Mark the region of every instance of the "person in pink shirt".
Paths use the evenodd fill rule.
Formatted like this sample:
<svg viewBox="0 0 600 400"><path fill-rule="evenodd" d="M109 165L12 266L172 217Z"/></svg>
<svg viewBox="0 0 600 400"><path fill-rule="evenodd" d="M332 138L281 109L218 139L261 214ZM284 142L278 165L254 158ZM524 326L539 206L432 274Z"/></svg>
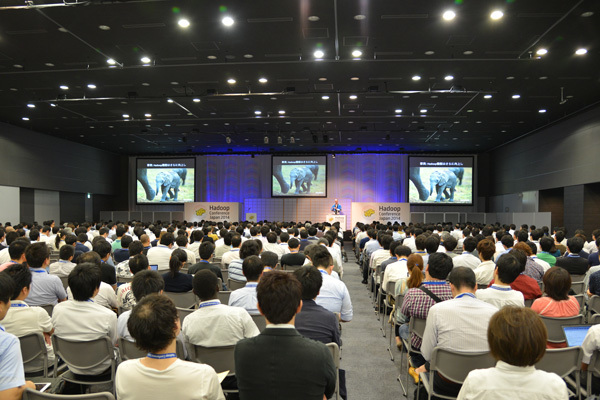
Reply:
<svg viewBox="0 0 600 400"><path fill-rule="evenodd" d="M26 263L25 252L25 248L29 245L29 241L25 240L18 239L11 243L8 250L9 254L11 260L1 265L0 266L0 271L3 271L10 266L14 264L19 264Z"/></svg>

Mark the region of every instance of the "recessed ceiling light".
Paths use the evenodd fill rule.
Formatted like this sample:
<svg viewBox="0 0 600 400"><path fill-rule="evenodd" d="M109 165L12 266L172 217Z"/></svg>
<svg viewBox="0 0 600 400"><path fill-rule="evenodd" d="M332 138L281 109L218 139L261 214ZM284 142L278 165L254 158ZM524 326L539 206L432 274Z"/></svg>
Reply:
<svg viewBox="0 0 600 400"><path fill-rule="evenodd" d="M401 109L397 109L396 108L395 113L398 114L402 113L403 110Z"/></svg>
<svg viewBox="0 0 600 400"><path fill-rule="evenodd" d="M332 124L332 121L328 121L325 123L329 124Z"/></svg>
<svg viewBox="0 0 600 400"><path fill-rule="evenodd" d="M242 57L249 59L253 58L254 56L251 54L246 54Z"/></svg>
<svg viewBox="0 0 600 400"><path fill-rule="evenodd" d="M229 16L227 16L223 18L221 22L222 22L222 24L228 27L232 26L234 23L235 22L233 18Z"/></svg>
<svg viewBox="0 0 600 400"><path fill-rule="evenodd" d="M589 17L594 15L594 12L590 11L586 11L588 12L583 12L581 15L581 17Z"/></svg>
<svg viewBox="0 0 600 400"><path fill-rule="evenodd" d="M359 79L359 77L351 77L350 79L353 81L358 81Z"/></svg>
<svg viewBox="0 0 600 400"><path fill-rule="evenodd" d="M60 85L59 88L63 90L68 90L69 88L68 86L64 85Z"/></svg>
<svg viewBox="0 0 600 400"><path fill-rule="evenodd" d="M508 80L512 80L516 78L513 76L507 76L506 79Z"/></svg>
<svg viewBox="0 0 600 400"><path fill-rule="evenodd" d="M45 63L44 65L48 67L54 67L54 64L52 63Z"/></svg>
<svg viewBox="0 0 600 400"><path fill-rule="evenodd" d="M267 78L262 77L257 80L261 83L266 83L268 82Z"/></svg>
<svg viewBox="0 0 600 400"><path fill-rule="evenodd" d="M142 63L143 63L147 64L151 62L151 59L150 58L145 56L146 57L143 57L140 59Z"/></svg>
<svg viewBox="0 0 600 400"><path fill-rule="evenodd" d="M327 81L327 78L323 77L317 79L320 81Z"/></svg>
<svg viewBox="0 0 600 400"><path fill-rule="evenodd" d="M483 122L481 121L476 121L477 124L481 124Z"/></svg>
<svg viewBox="0 0 600 400"><path fill-rule="evenodd" d="M13 66L16 68L23 68L23 65L19 64L14 64Z"/></svg>
<svg viewBox="0 0 600 400"><path fill-rule="evenodd" d="M257 111L254 111L255 115L260 115L263 113L259 110L255 110Z"/></svg>
<svg viewBox="0 0 600 400"><path fill-rule="evenodd" d="M51 108L52 107L56 107L56 104L54 103L50 103Z"/></svg>
<svg viewBox="0 0 600 400"><path fill-rule="evenodd" d="M498 20L502 18L504 14L503 13L501 10L495 10L491 12L490 17L490 18L494 20Z"/></svg>
<svg viewBox="0 0 600 400"><path fill-rule="evenodd" d="M349 110L349 113L354 113L355 111L356 110L351 110L353 109Z"/></svg>
<svg viewBox="0 0 600 400"><path fill-rule="evenodd" d="M151 118L152 115L150 113L146 113L143 115L147 118Z"/></svg>
<svg viewBox="0 0 600 400"><path fill-rule="evenodd" d="M30 103L26 105L28 106L26 107L31 108L35 108L36 107L35 104Z"/></svg>
<svg viewBox="0 0 600 400"><path fill-rule="evenodd" d="M58 29L59 31L64 33L68 33L68 30L67 29L63 27L59 27Z"/></svg>
<svg viewBox="0 0 600 400"><path fill-rule="evenodd" d="M207 55L207 58L212 60L217 59L217 57L213 55L209 55L208 57Z"/></svg>
<svg viewBox="0 0 600 400"><path fill-rule="evenodd" d="M428 110L426 109L421 109L420 112L423 113L427 113Z"/></svg>
<svg viewBox="0 0 600 400"><path fill-rule="evenodd" d="M418 75L414 75L412 78L413 81L418 81L422 78Z"/></svg>
<svg viewBox="0 0 600 400"><path fill-rule="evenodd" d="M456 16L455 12L451 10L448 10L444 12L442 16L444 20L448 21L453 20Z"/></svg>
<svg viewBox="0 0 600 400"><path fill-rule="evenodd" d="M470 109L468 109L467 112L470 113L474 112L474 110Z"/></svg>
<svg viewBox="0 0 600 400"><path fill-rule="evenodd" d="M236 82L236 80L232 78L231 78L227 80L227 83L230 84L235 84Z"/></svg>
<svg viewBox="0 0 600 400"><path fill-rule="evenodd" d="M545 113L548 111L545 109L541 109L537 112L541 113Z"/></svg>
<svg viewBox="0 0 600 400"><path fill-rule="evenodd" d="M94 84L89 84L86 86L90 89L96 89L96 85Z"/></svg>
<svg viewBox="0 0 600 400"><path fill-rule="evenodd" d="M310 16L309 15L308 20L312 22L316 22L320 20L321 19L317 16L316 16L312 15L314 16Z"/></svg>
<svg viewBox="0 0 600 400"><path fill-rule="evenodd" d="M351 100L355 100L357 99L357 95L350 95L349 98Z"/></svg>
<svg viewBox="0 0 600 400"><path fill-rule="evenodd" d="M277 97L270 97L270 100L277 100Z"/></svg>
<svg viewBox="0 0 600 400"><path fill-rule="evenodd" d="M444 79L447 81L453 80L455 78L451 75L446 75Z"/></svg>
<svg viewBox="0 0 600 400"><path fill-rule="evenodd" d="M201 101L199 98L195 98L194 97L193 102L197 103Z"/></svg>
<svg viewBox="0 0 600 400"><path fill-rule="evenodd" d="M588 51L588 50L584 48L580 48L576 50L575 54L578 55L585 55Z"/></svg>
<svg viewBox="0 0 600 400"><path fill-rule="evenodd" d="M539 79L541 80L545 80L549 78L546 76L540 76Z"/></svg>
<svg viewBox="0 0 600 400"><path fill-rule="evenodd" d="M492 97L492 95L491 94L487 94L483 96L485 100L486 99L491 99Z"/></svg>
<svg viewBox="0 0 600 400"><path fill-rule="evenodd" d="M111 29L110 26L106 25L100 25L97 27L101 30L107 31Z"/></svg>
<svg viewBox="0 0 600 400"><path fill-rule="evenodd" d="M146 82L144 82L143 81L142 86L147 86L145 87L150 86L150 84Z"/></svg>
<svg viewBox="0 0 600 400"><path fill-rule="evenodd" d="M171 99L167 99L168 104L169 103L173 103L174 101Z"/></svg>
<svg viewBox="0 0 600 400"><path fill-rule="evenodd" d="M354 18L356 20L362 20L366 19L366 16L361 14L357 14L359 15L355 15Z"/></svg>
<svg viewBox="0 0 600 400"><path fill-rule="evenodd" d="M542 56L540 55L544 55L548 53L548 50L544 48L541 48L536 51L536 54Z"/></svg>
<svg viewBox="0 0 600 400"><path fill-rule="evenodd" d="M329 100L330 97L327 95L323 95L322 98L324 100Z"/></svg>
<svg viewBox="0 0 600 400"><path fill-rule="evenodd" d="M316 50L313 54L315 58L320 59L324 57L324 52L321 50Z"/></svg>
<svg viewBox="0 0 600 400"><path fill-rule="evenodd" d="M283 115L287 112L284 110L280 110L277 112L281 115Z"/></svg>
<svg viewBox="0 0 600 400"><path fill-rule="evenodd" d="M520 99L521 96L519 94L515 94L511 96L513 97L511 98L516 99Z"/></svg>
<svg viewBox="0 0 600 400"><path fill-rule="evenodd" d="M131 116L128 114L124 114L121 116L125 119L129 118Z"/></svg>
<svg viewBox="0 0 600 400"><path fill-rule="evenodd" d="M467 50L462 53L465 55L472 55L473 53L473 51L469 50Z"/></svg>
<svg viewBox="0 0 600 400"><path fill-rule="evenodd" d="M362 56L362 51L360 50L354 50L353 52L352 50L352 55L354 58L358 58Z"/></svg>
<svg viewBox="0 0 600 400"><path fill-rule="evenodd" d="M352 121L348 121L348 124L352 124L355 122Z"/></svg>
<svg viewBox="0 0 600 400"><path fill-rule="evenodd" d="M178 21L178 25L183 28L187 28L191 25L190 24L189 20L183 18Z"/></svg>
<svg viewBox="0 0 600 400"><path fill-rule="evenodd" d="M180 83L176 81L171 81L170 84L173 85L177 85Z"/></svg>
<svg viewBox="0 0 600 400"><path fill-rule="evenodd" d="M110 65L115 65L116 63L116 61L114 59L110 58L108 60L107 58L107 63Z"/></svg>

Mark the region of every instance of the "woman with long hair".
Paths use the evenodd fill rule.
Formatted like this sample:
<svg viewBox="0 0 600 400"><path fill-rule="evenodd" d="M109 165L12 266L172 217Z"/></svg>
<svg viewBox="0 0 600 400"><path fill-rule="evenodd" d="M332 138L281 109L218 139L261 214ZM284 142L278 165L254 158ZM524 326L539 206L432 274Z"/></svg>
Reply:
<svg viewBox="0 0 600 400"><path fill-rule="evenodd" d="M172 252L169 264L169 272L162 275L165 285L164 291L169 292L187 292L193 290L193 276L186 273L180 273L181 269L187 261L187 253L182 249L176 249Z"/></svg>

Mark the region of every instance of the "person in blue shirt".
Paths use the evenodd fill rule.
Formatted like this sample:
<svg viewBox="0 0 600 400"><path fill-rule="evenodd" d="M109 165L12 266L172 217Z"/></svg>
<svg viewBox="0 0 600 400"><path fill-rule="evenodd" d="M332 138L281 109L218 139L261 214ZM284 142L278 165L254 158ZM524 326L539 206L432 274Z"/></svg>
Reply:
<svg viewBox="0 0 600 400"><path fill-rule="evenodd" d="M263 273L264 263L260 257L254 255L244 259L242 266L243 273L247 280L245 287L233 291L230 296L228 306L241 307L247 310L250 315L261 315L257 307L257 301L256 288Z"/></svg>
<svg viewBox="0 0 600 400"><path fill-rule="evenodd" d="M331 208L331 211L335 214L341 214L342 208L341 204L338 203L338 199L336 199L335 198L334 203Z"/></svg>

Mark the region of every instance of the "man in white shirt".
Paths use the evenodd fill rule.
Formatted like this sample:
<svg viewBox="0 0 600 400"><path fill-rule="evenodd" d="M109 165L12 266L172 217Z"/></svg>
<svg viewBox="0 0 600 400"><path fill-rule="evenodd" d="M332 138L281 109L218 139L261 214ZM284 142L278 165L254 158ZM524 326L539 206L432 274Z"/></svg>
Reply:
<svg viewBox="0 0 600 400"><path fill-rule="evenodd" d="M251 256L244 259L242 267L243 273L247 280L245 287L236 290L231 293L229 300L229 306L244 308L250 315L261 315L257 307L257 300L256 289L262 275L264 267L264 263L260 256Z"/></svg>
<svg viewBox="0 0 600 400"><path fill-rule="evenodd" d="M65 245L60 248L59 253L59 260L49 265L49 274L61 277L68 277L69 273L75 268L76 264L72 262L74 256L75 250L73 246Z"/></svg>
<svg viewBox="0 0 600 400"><path fill-rule="evenodd" d="M52 320L55 330L54 334L63 339L78 341L88 341L108 336L114 345L117 340L116 328L117 318L116 313L94 302L94 298L99 292L101 277L100 269L95 264L89 263L78 264L69 276L70 288L73 294L72 300L60 303L54 307ZM94 367L85 369L68 366L74 374L85 375L103 375L110 372L111 360L107 360Z"/></svg>
<svg viewBox="0 0 600 400"><path fill-rule="evenodd" d="M203 236L203 231L201 230L194 230L191 235L193 242L188 246L188 250L193 251L197 258L199 258L200 257L199 252L199 248L201 244Z"/></svg>
<svg viewBox="0 0 600 400"><path fill-rule="evenodd" d="M460 255L452 259L455 268L461 266L467 267L474 270L478 267L481 262L479 258L471 253L476 249L477 243L476 239L470 236L465 238L463 242L463 253Z"/></svg>
<svg viewBox="0 0 600 400"><path fill-rule="evenodd" d="M221 260L221 265L226 266L224 265L229 265L232 261L241 259L239 254L242 241L241 235L236 234L231 238L231 247L230 251L224 253Z"/></svg>
<svg viewBox="0 0 600 400"><path fill-rule="evenodd" d="M284 254L285 254L285 250L284 247L277 244L277 234L274 232L268 232L266 235L266 242L263 243L263 250L266 251L270 251L276 254L277 254L279 261Z"/></svg>
<svg viewBox="0 0 600 400"><path fill-rule="evenodd" d="M176 243L177 247L184 250L187 254L187 262L191 265L195 264L197 261L197 257L194 252L188 249L188 240L186 236L182 235L181 235L176 238Z"/></svg>
<svg viewBox="0 0 600 400"><path fill-rule="evenodd" d="M481 262L474 271L476 276L477 284L487 286L494 278L494 271L496 267L493 258L495 251L495 246L493 242L489 239L485 239L480 241L477 245L477 249L479 257Z"/></svg>
<svg viewBox="0 0 600 400"><path fill-rule="evenodd" d="M158 271L165 271L169 270L169 262L171 255L174 242L174 235L169 232L165 232L162 236L158 245L149 249L147 254L148 260L150 265L158 265Z"/></svg>
<svg viewBox="0 0 600 400"><path fill-rule="evenodd" d="M353 316L353 310L350 295L346 286L343 282L337 279L332 276L333 268L333 261L330 253L322 246L316 246L310 251L310 255L313 265L319 269L323 276L323 281L320 292L315 301L319 305L332 312L339 314L341 322L348 322L352 320Z"/></svg>
<svg viewBox="0 0 600 400"><path fill-rule="evenodd" d="M495 306L499 309L507 305L512 305L524 307L524 296L520 291L514 290L509 286L519 275L521 271L521 266L517 259L512 254L505 254L499 259L494 272L494 284L488 288L477 290L475 294L477 298Z"/></svg>
<svg viewBox="0 0 600 400"><path fill-rule="evenodd" d="M417 251L416 244L415 240L416 240L415 230L414 229L416 228L409 228L405 231L407 232L407 237L403 240L403 245L409 247L413 253Z"/></svg>
<svg viewBox="0 0 600 400"><path fill-rule="evenodd" d="M397 261L386 266L383 279L382 286L385 290L389 281L395 282L408 276L407 259L411 252L410 248L406 246L402 245L398 245L395 249L395 254L398 260Z"/></svg>

